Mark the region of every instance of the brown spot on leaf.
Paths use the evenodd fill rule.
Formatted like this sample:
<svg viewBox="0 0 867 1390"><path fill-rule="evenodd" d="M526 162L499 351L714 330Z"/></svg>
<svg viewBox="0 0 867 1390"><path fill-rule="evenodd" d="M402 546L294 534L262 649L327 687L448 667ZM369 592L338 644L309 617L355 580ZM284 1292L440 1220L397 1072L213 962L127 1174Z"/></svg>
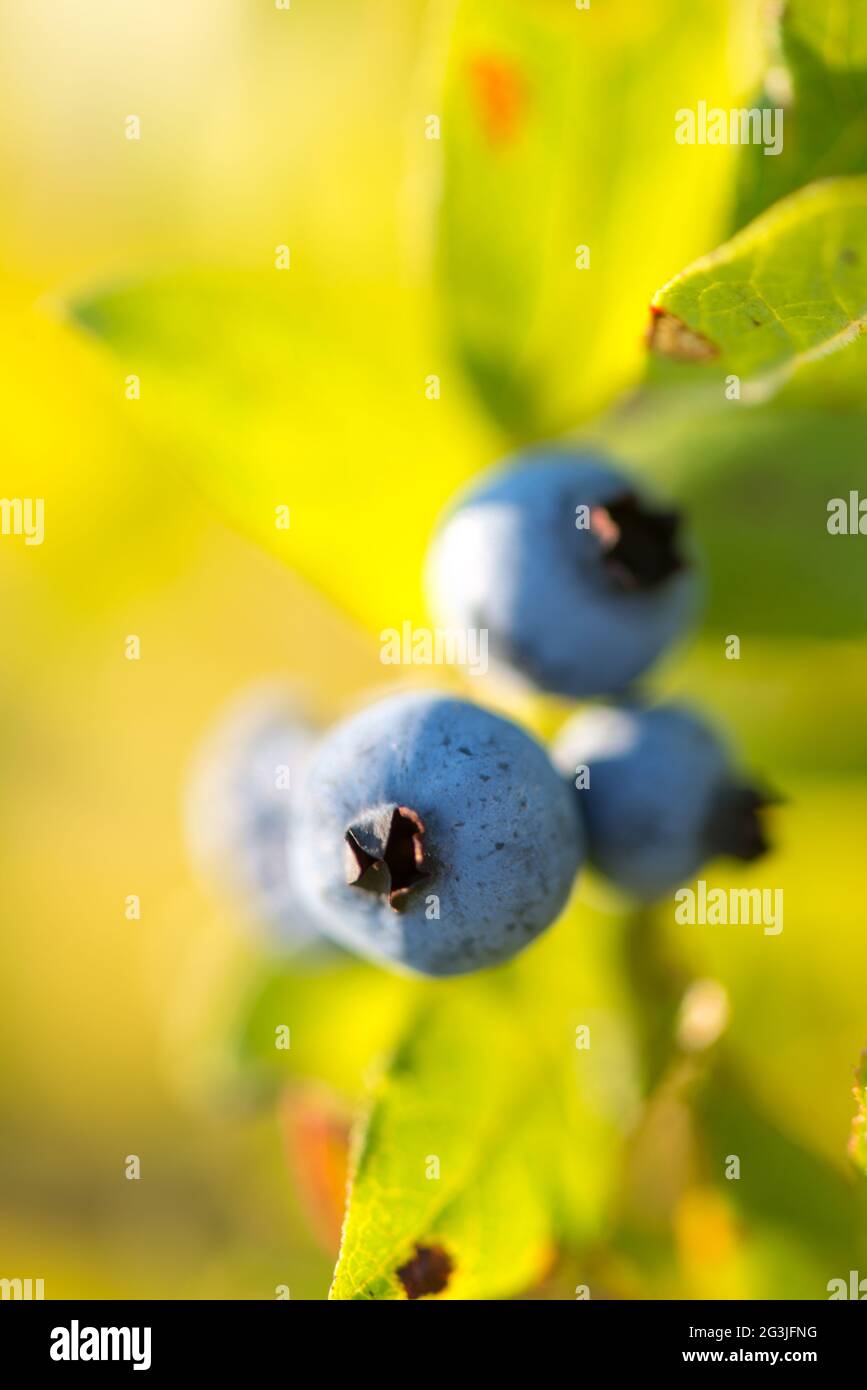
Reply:
<svg viewBox="0 0 867 1390"><path fill-rule="evenodd" d="M651 319L647 334L647 346L660 356L676 361L693 363L708 361L720 355L718 347L703 335L690 328L678 317L657 306L651 306Z"/></svg>
<svg viewBox="0 0 867 1390"><path fill-rule="evenodd" d="M516 139L526 108L527 98L525 85L520 72L511 62L495 55L481 55L469 62L469 73L480 117L486 135L491 145L504 146Z"/></svg>
<svg viewBox="0 0 867 1390"><path fill-rule="evenodd" d="M447 1287L453 1268L452 1260L445 1250L438 1246L425 1246L417 1244L412 1258L397 1269L396 1273L404 1287L408 1299L413 1300L426 1296L440 1294Z"/></svg>

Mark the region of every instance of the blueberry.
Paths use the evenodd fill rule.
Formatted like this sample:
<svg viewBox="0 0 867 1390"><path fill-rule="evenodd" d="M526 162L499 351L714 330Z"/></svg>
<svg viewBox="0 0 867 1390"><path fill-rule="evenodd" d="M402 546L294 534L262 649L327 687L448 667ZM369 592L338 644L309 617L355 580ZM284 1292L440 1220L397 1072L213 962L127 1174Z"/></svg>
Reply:
<svg viewBox="0 0 867 1390"><path fill-rule="evenodd" d="M572 698L623 692L686 628L696 603L697 576L681 545L678 513L658 507L629 479L596 454L542 448L492 471L458 501L435 535L428 562L427 588L437 622L448 629L487 629L491 662L544 690Z"/></svg>
<svg viewBox="0 0 867 1390"><path fill-rule="evenodd" d="M728 751L715 732L689 711L671 704L650 708L627 706L592 709L573 718L562 730L553 748L553 760L573 788L584 820L589 861L610 880L639 899L654 899L694 876L704 863L722 854L751 861L768 849L760 813L769 798L742 782L733 771Z"/></svg>
<svg viewBox="0 0 867 1390"><path fill-rule="evenodd" d="M327 933L360 953L407 971L436 976L463 974L509 959L535 938L556 918L565 904L581 859L579 821L570 796L542 747L513 723L470 703L434 693L395 694L333 728L318 746L309 767L291 863L293 877Z"/></svg>
<svg viewBox="0 0 867 1390"><path fill-rule="evenodd" d="M243 916L259 927L271 944L296 947L310 939L316 928L289 879L286 848L298 805L305 762L318 731L302 711L290 688L271 682L241 695L218 720L196 755L188 778L185 811L187 837L192 857L205 883L219 896L228 896Z"/></svg>

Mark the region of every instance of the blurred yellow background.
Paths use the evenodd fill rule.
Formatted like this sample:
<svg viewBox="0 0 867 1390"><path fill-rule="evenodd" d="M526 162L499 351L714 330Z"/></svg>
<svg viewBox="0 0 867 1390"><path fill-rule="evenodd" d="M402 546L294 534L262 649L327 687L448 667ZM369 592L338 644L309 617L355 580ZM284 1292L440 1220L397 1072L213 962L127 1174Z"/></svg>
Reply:
<svg viewBox="0 0 867 1390"><path fill-rule="evenodd" d="M375 647L283 566L225 528L160 452L141 438L120 377L56 310L61 294L126 273L189 263L260 264L289 230L337 274L342 260L376 277L390 260L396 235L392 200L377 195L393 175L402 143L402 102L417 8L407 3L294 7L292 15L241 3L89 0L88 4L3 5L0 32L6 111L0 142L3 292L2 366L3 494L45 497L46 541L39 549L7 536L0 545L3 809L2 1209L0 1216L0 1274L45 1277L47 1297L270 1297L281 1282L297 1294L324 1295L332 1265L296 1212L275 1114L221 1117L192 1102L166 1057L179 980L202 990L215 961L231 960L236 935L193 884L182 840L179 799L186 765L197 739L228 696L256 677L302 671L316 700L326 707L382 676ZM142 1182L124 1180L124 1159L141 1155ZM125 116L141 116L142 142L124 139ZM141 636L141 662L125 660L125 637ZM124 919L129 893L141 895L141 922Z"/></svg>

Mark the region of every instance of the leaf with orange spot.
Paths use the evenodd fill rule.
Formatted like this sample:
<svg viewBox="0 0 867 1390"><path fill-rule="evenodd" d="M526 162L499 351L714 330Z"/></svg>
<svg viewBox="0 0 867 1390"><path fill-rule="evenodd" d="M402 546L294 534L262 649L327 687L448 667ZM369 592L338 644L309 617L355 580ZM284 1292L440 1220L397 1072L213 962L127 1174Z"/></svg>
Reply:
<svg viewBox="0 0 867 1390"><path fill-rule="evenodd" d="M482 54L471 59L468 64L469 77L473 86L481 122L491 144L495 146L508 144L516 138L523 118L527 99L526 89L520 70L516 64L492 54Z"/></svg>
<svg viewBox="0 0 867 1390"><path fill-rule="evenodd" d="M660 0L637 15L620 5L587 10L536 0L459 0L449 42L442 99L436 270L444 325L469 379L493 416L519 439L573 427L641 376L645 363L642 340L647 303L658 284L724 234L736 152L717 148L684 150L674 142L674 111L701 98L729 107L737 95L726 53L731 15L717 0ZM431 147L418 154L430 171Z"/></svg>

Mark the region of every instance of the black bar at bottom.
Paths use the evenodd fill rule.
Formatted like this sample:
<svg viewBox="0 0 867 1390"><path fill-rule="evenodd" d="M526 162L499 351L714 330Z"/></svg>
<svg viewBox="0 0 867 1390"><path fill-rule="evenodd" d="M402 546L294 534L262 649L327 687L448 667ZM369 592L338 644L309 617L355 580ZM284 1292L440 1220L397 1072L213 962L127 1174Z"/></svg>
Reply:
<svg viewBox="0 0 867 1390"><path fill-rule="evenodd" d="M386 1325L371 1322L377 1314L355 1314L347 1325L338 1306L322 1311L316 1304L296 1302L116 1302L21 1302L0 1303L0 1353L3 1365L66 1376L84 1373L92 1377L108 1366L114 1374L214 1373L223 1376L268 1366L291 1375L301 1359L322 1354L321 1367L333 1373L341 1344L349 1365L370 1353L363 1336L370 1329L386 1365L396 1349L381 1340L404 1331L423 1337L437 1324L436 1364L450 1356L443 1312L399 1314ZM867 1310L839 1302L578 1302L556 1313L552 1308L539 1325L540 1303L498 1305L508 1316L500 1334L483 1313L483 1325L457 1323L456 1331L480 1333L489 1352L520 1344L524 1336L544 1336L547 1355L552 1341L562 1334L584 1367L601 1363L610 1369L660 1371L762 1365L769 1369L803 1366L823 1372L864 1367ZM520 1325L525 1311L528 1318L523 1334Z"/></svg>

